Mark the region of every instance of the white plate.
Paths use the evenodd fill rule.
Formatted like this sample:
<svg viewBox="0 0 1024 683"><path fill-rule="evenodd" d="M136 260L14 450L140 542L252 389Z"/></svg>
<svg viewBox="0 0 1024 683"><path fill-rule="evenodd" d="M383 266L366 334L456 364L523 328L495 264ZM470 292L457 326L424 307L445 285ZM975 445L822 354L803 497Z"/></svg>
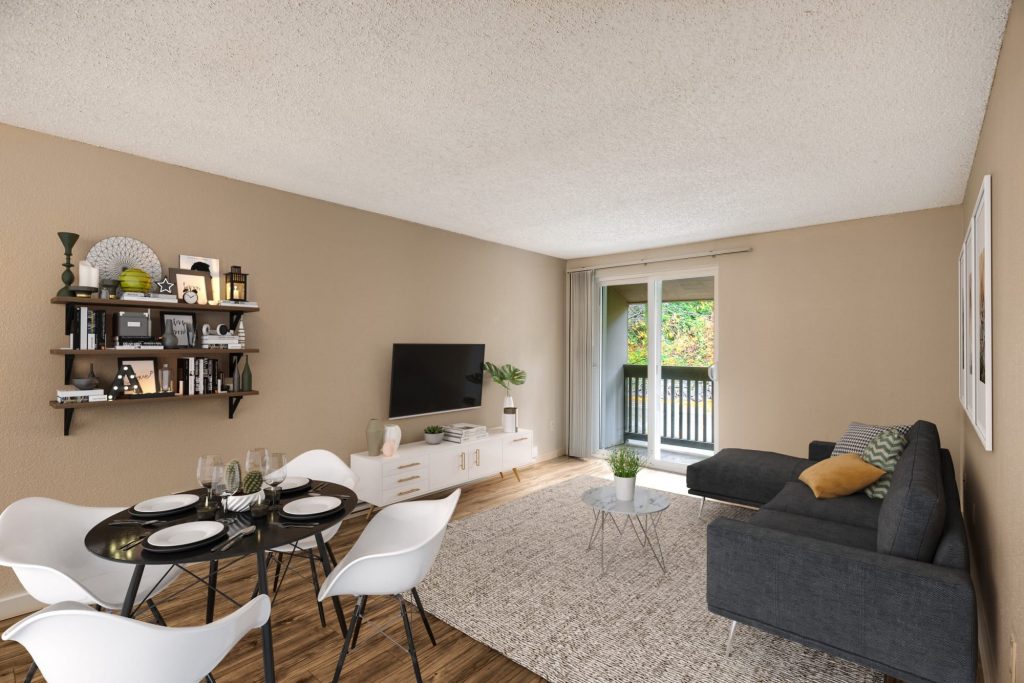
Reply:
<svg viewBox="0 0 1024 683"><path fill-rule="evenodd" d="M187 508L199 501L199 496L194 494L175 494L155 498L140 502L132 508L133 511L142 514L155 514L166 513Z"/></svg>
<svg viewBox="0 0 1024 683"><path fill-rule="evenodd" d="M312 516L321 515L336 509L342 505L342 500L338 498L329 496L316 496L314 497L301 498L285 505L282 509L282 513L293 517Z"/></svg>
<svg viewBox="0 0 1024 683"><path fill-rule="evenodd" d="M309 479L305 477L294 476L290 476L285 478L283 482L277 487L282 491L287 491L304 487L310 483ZM270 485L265 483L263 488L271 488Z"/></svg>
<svg viewBox="0 0 1024 683"><path fill-rule="evenodd" d="M152 533L146 540L148 545L163 548L168 548L189 545L211 539L223 533L225 528L223 522L211 521L194 521L171 526Z"/></svg>

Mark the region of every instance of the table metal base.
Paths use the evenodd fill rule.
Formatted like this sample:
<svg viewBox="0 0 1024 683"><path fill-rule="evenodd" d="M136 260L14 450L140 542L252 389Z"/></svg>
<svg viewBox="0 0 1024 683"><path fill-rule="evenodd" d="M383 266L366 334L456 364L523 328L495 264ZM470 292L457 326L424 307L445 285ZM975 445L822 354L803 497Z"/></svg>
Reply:
<svg viewBox="0 0 1024 683"><path fill-rule="evenodd" d="M661 512L656 513L635 515L630 514L624 515L642 548L648 547L663 572L667 573L664 557L657 531L657 525L660 519ZM595 540L599 540L601 569L603 575L606 571L606 565L604 547L604 535L606 520L610 520L620 536L625 532L626 524L620 526L615 518L615 514L601 510L593 507L594 521L587 548L587 552L593 548Z"/></svg>

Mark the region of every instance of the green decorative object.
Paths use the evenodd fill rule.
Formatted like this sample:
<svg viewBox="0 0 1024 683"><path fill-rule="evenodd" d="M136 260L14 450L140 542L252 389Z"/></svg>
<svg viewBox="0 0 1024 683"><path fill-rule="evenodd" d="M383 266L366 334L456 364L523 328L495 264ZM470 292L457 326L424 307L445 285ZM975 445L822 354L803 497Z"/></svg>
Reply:
<svg viewBox="0 0 1024 683"><path fill-rule="evenodd" d="M242 484L242 493L247 495L256 493L261 490L263 482L263 477L261 472L257 471L253 471L246 474Z"/></svg>
<svg viewBox="0 0 1024 683"><path fill-rule="evenodd" d="M249 365L248 354L245 357L245 364L241 374L241 391L252 391L253 382L252 373Z"/></svg>
<svg viewBox="0 0 1024 683"><path fill-rule="evenodd" d="M384 439L384 429L378 419L374 418L369 421L366 429L367 451L370 456L375 456L380 455Z"/></svg>
<svg viewBox="0 0 1024 683"><path fill-rule="evenodd" d="M639 471L647 466L647 458L640 456L636 449L624 446L620 446L611 450L608 456L608 463L615 477L630 478L636 477Z"/></svg>
<svg viewBox="0 0 1024 683"><path fill-rule="evenodd" d="M57 232L58 236L65 250L65 256L64 271L61 276L63 286L57 293L58 297L74 296L70 288L74 281L74 277L71 260L73 247L79 238L78 234L67 232Z"/></svg>
<svg viewBox="0 0 1024 683"><path fill-rule="evenodd" d="M443 434L443 428L439 425L432 425L424 428L424 433L429 434Z"/></svg>
<svg viewBox="0 0 1024 683"><path fill-rule="evenodd" d="M238 491L241 485L241 467L239 461L233 459L227 466L225 472L225 480L227 491Z"/></svg>
<svg viewBox="0 0 1024 683"><path fill-rule="evenodd" d="M140 269L134 268L123 270L118 279L121 289L126 292L137 292L144 293L150 290L152 283L152 278L148 273Z"/></svg>

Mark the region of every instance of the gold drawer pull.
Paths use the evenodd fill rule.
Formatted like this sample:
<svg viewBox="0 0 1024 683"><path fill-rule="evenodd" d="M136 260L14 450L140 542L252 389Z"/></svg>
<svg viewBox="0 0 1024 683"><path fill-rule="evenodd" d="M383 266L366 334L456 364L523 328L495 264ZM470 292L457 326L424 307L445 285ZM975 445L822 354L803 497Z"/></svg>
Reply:
<svg viewBox="0 0 1024 683"><path fill-rule="evenodd" d="M461 452L463 453L460 453L460 469L465 471L466 467L466 456L465 452Z"/></svg>
<svg viewBox="0 0 1024 683"><path fill-rule="evenodd" d="M513 443L517 442L524 441L528 440L528 437L523 437L519 438L513 439Z"/></svg>
<svg viewBox="0 0 1024 683"><path fill-rule="evenodd" d="M404 469L412 467L418 466L422 463L416 462L412 463L410 463L398 466L397 470L398 469Z"/></svg>
<svg viewBox="0 0 1024 683"><path fill-rule="evenodd" d="M400 492L396 495L401 496L403 496L411 494L420 491L419 487L405 491Z"/></svg>
<svg viewBox="0 0 1024 683"><path fill-rule="evenodd" d="M415 480L420 478L419 474L413 476L407 477L399 479L398 479L396 483L402 483Z"/></svg>
<svg viewBox="0 0 1024 683"><path fill-rule="evenodd" d="M476 448L475 453L475 462L476 466L480 467L480 450Z"/></svg>

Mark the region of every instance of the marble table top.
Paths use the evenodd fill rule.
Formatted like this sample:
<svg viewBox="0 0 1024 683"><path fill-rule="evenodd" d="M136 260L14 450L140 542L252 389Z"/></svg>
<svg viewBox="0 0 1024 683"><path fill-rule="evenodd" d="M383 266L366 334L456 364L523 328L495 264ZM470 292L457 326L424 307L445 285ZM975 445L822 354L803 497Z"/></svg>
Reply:
<svg viewBox="0 0 1024 683"><path fill-rule="evenodd" d="M615 484L589 489L582 496L583 502L601 511L616 514L639 515L656 513L666 509L669 505L668 497L661 492L643 487L636 487L633 501L621 501L616 498Z"/></svg>

